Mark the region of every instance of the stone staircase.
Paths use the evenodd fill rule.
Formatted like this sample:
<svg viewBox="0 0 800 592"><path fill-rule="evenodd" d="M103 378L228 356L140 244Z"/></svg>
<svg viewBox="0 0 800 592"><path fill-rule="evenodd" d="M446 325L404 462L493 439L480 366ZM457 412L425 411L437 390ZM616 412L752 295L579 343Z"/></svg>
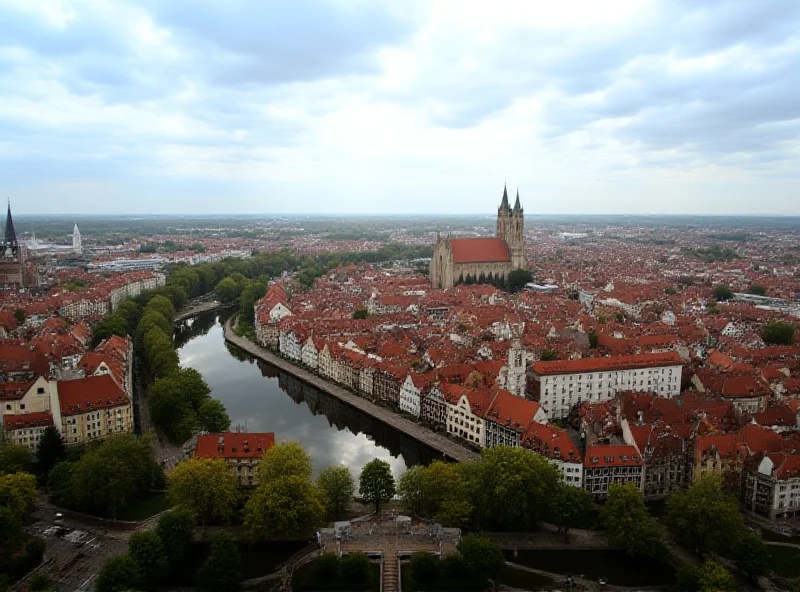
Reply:
<svg viewBox="0 0 800 592"><path fill-rule="evenodd" d="M397 592L399 588L398 583L398 556L396 551L385 551L383 559L383 565L382 584L381 588L382 592Z"/></svg>

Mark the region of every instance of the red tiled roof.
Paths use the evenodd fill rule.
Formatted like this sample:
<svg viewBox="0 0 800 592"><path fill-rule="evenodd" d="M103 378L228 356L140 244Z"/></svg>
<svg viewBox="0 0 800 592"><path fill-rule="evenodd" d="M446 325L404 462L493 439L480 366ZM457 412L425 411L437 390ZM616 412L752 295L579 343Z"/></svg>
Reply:
<svg viewBox="0 0 800 592"><path fill-rule="evenodd" d="M73 415L86 413L100 409L116 407L129 404L129 400L127 396L110 375L101 375L72 380L58 381L57 386L58 396L62 415Z"/></svg>
<svg viewBox="0 0 800 592"><path fill-rule="evenodd" d="M51 412L35 412L23 414L7 414L3 416L3 423L6 430L14 430L24 428L54 426Z"/></svg>
<svg viewBox="0 0 800 592"><path fill-rule="evenodd" d="M36 381L30 380L32 381L20 382L10 382L0 383L0 400L12 400L21 399L27 392L34 383Z"/></svg>
<svg viewBox="0 0 800 592"><path fill-rule="evenodd" d="M584 466L588 468L619 466L639 466L643 465L643 461L636 448L631 445L616 445L590 444L587 448ZM596 463L593 459L597 459Z"/></svg>
<svg viewBox="0 0 800 592"><path fill-rule="evenodd" d="M507 243L502 238L464 238L460 239L450 239L454 263L489 262L509 262L511 259Z"/></svg>
<svg viewBox="0 0 800 592"><path fill-rule="evenodd" d="M533 364L533 371L540 375L547 375L601 371L610 371L676 365L682 365L683 361L677 352L671 352L598 358L585 358L572 360L538 361Z"/></svg>
<svg viewBox="0 0 800 592"><path fill-rule="evenodd" d="M224 432L198 436L195 452L195 456L203 458L256 458L260 457L275 444L274 433L245 433Z"/></svg>

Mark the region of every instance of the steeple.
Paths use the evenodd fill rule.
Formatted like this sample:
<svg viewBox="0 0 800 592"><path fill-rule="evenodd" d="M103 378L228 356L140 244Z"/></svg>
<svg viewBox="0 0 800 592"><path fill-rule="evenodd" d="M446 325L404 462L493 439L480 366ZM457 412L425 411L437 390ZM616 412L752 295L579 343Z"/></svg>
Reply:
<svg viewBox="0 0 800 592"><path fill-rule="evenodd" d="M505 184L504 185L504 191L502 201L500 207L500 209L506 211L510 210L510 209L507 192L507 188Z"/></svg>
<svg viewBox="0 0 800 592"><path fill-rule="evenodd" d="M13 222L10 205L10 197L8 203L7 215L4 242L2 252L7 256L16 256L18 251L18 244Z"/></svg>
<svg viewBox="0 0 800 592"><path fill-rule="evenodd" d="M518 188L517 187L517 191L515 204L513 210L516 214L522 211L522 208L520 203L519 192Z"/></svg>

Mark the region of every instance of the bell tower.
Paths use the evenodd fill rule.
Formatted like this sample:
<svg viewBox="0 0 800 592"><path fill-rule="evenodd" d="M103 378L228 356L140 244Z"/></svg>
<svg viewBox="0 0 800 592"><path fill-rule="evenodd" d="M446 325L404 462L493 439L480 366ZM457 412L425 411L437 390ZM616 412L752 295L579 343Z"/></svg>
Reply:
<svg viewBox="0 0 800 592"><path fill-rule="evenodd" d="M517 190L516 200L511 215L510 226L506 238L510 250L513 269L522 269L526 268L525 255L524 228L524 215L519 196L519 191Z"/></svg>

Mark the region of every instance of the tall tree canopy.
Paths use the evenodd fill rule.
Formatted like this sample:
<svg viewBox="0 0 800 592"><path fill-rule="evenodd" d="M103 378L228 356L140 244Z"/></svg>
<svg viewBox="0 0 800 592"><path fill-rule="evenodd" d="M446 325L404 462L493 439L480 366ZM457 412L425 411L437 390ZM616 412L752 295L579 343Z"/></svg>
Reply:
<svg viewBox="0 0 800 592"><path fill-rule="evenodd" d="M194 457L186 460L177 465L168 477L169 496L175 504L183 506L202 519L204 525L208 519L227 520L231 518L238 499L238 492L235 477L224 460Z"/></svg>
<svg viewBox="0 0 800 592"><path fill-rule="evenodd" d="M390 465L385 461L378 459L374 459L363 466L360 476L359 489L362 497L368 503L375 503L376 512L380 510L381 503L387 502L393 498L396 492L395 482L392 474Z"/></svg>

